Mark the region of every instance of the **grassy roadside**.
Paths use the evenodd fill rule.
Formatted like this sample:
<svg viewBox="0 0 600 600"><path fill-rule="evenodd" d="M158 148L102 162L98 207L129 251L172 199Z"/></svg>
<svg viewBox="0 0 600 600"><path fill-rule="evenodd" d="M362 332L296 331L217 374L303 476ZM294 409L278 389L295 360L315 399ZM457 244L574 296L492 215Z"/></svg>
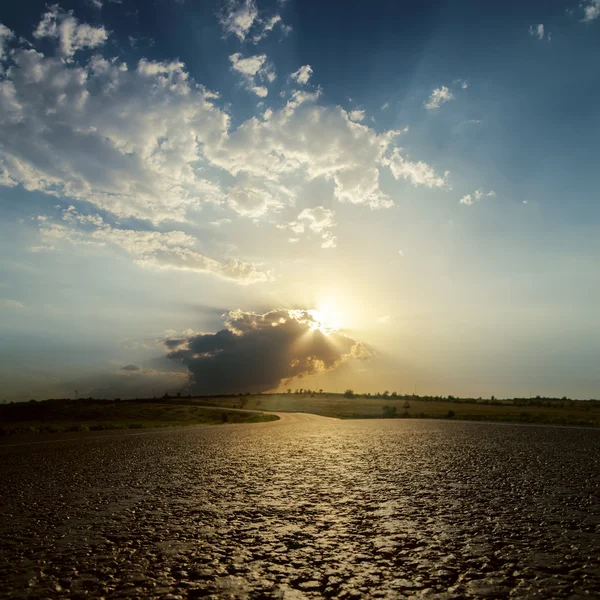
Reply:
<svg viewBox="0 0 600 600"><path fill-rule="evenodd" d="M132 429L203 424L248 423L276 420L277 416L261 412L304 412L344 419L400 418L440 419L600 427L600 401L538 401L531 405L525 405L508 400L496 401L429 399L414 397L393 398L358 396L348 398L341 394L309 393L305 394L271 394L136 400L117 401L101 400L53 400L0 405L0 436L16 433L43 433L77 431L95 431L113 429Z"/></svg>
<svg viewBox="0 0 600 600"><path fill-rule="evenodd" d="M207 408L192 404L159 403L155 402L121 401L117 402L98 400L88 401L53 400L41 402L0 405L0 436L5 435L29 433L57 433L79 431L95 431L119 429L140 429L145 428L196 425L214 425L228 423L253 423L276 420L278 416L256 412L246 412L216 408Z"/></svg>
<svg viewBox="0 0 600 600"><path fill-rule="evenodd" d="M483 421L517 423L528 423L600 427L600 403L587 401L548 402L537 405L521 405L507 401L499 401L495 403L474 401L470 402L443 400L426 400L415 398L380 398L360 396L346 399L342 394L264 394L259 395L198 398L185 400L207 406L239 407L248 409L283 412L290 411L306 412L345 419L370 418L417 418ZM410 408L404 408L406 401Z"/></svg>

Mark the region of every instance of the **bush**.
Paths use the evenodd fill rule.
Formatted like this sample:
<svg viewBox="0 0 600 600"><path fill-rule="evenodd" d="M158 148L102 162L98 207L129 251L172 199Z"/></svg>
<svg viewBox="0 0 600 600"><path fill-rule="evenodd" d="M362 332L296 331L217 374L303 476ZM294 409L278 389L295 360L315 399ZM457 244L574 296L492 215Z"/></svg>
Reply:
<svg viewBox="0 0 600 600"><path fill-rule="evenodd" d="M352 389L347 389L344 393L344 397L351 399L355 397L354 393Z"/></svg>
<svg viewBox="0 0 600 600"><path fill-rule="evenodd" d="M383 415L384 418L395 418L396 416L396 410L397 410L395 406L389 406L387 405L382 407Z"/></svg>
<svg viewBox="0 0 600 600"><path fill-rule="evenodd" d="M446 418L453 418L455 416L455 412L453 410L449 410L446 416Z"/></svg>

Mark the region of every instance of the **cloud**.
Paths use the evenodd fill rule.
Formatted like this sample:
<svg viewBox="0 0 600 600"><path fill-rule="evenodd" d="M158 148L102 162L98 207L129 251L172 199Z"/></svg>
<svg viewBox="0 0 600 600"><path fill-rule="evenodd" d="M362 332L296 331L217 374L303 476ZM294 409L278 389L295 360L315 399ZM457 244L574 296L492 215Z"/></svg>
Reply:
<svg viewBox="0 0 600 600"><path fill-rule="evenodd" d="M58 47L54 55L46 55L27 45L11 50L11 61L0 83L0 186L18 186L59 198L88 203L119 218L149 220L154 226L168 221L185 222L206 205L221 205L251 219L284 214L284 209L303 210L297 201L307 197L306 189L315 179L332 183L321 203L332 207L335 201L384 209L394 204L380 186L381 171L389 167L395 177L408 179L415 185L443 188L445 179L424 162L410 162L393 143L401 131L378 132L359 121L361 111L348 112L339 106L321 105L319 91L296 90L283 106L270 108L233 128L229 112L218 107L219 96L193 80L182 62L155 62L143 58L134 65L86 52L69 61ZM231 67L243 77L255 94L264 95L275 74L264 53L250 56L231 54ZM71 15L52 7L37 28L60 46L60 25L66 20L76 29L83 26ZM94 37L74 34L63 40L68 52ZM87 235L79 238L78 243L100 243Z"/></svg>
<svg viewBox="0 0 600 600"><path fill-rule="evenodd" d="M438 175L432 167L423 161L413 162L406 159L402 156L398 148L394 148L391 153L390 157L386 159L386 163L389 167L395 179L403 179L407 180L414 185L421 185L431 188L439 188L448 187L447 178L450 172L446 171L442 176Z"/></svg>
<svg viewBox="0 0 600 600"><path fill-rule="evenodd" d="M600 17L600 0L587 0L587 2L583 2L582 6L584 13L583 22L590 22Z"/></svg>
<svg viewBox="0 0 600 600"><path fill-rule="evenodd" d="M219 20L225 34L224 36L235 35L241 43L249 39L249 40L256 44L266 37L278 24L281 28L282 32L286 35L291 31L291 27L284 25L281 16L277 13L261 19L255 0L227 0L221 13ZM253 35L250 31L254 31Z"/></svg>
<svg viewBox="0 0 600 600"><path fill-rule="evenodd" d="M486 193L481 188L476 190L472 194L467 194L460 199L459 203L463 205L470 206L479 201L485 197L495 197L496 195L495 191L490 191Z"/></svg>
<svg viewBox="0 0 600 600"><path fill-rule="evenodd" d="M386 325L390 323L391 319L392 318L388 315L384 315L386 316L382 316L376 319L376 322L379 324Z"/></svg>
<svg viewBox="0 0 600 600"><path fill-rule="evenodd" d="M6 48L7 42L15 37L14 32L2 24L0 22L0 60L3 60L6 54ZM2 73L2 69L0 67L0 74Z"/></svg>
<svg viewBox="0 0 600 600"><path fill-rule="evenodd" d="M434 89L430 97L429 101L424 104L425 108L429 110L437 109L444 103L454 99L453 93L445 86L440 86L442 87Z"/></svg>
<svg viewBox="0 0 600 600"><path fill-rule="evenodd" d="M303 65L295 72L290 75L291 78L300 84L303 85L307 84L311 76L312 76L313 70L310 65Z"/></svg>
<svg viewBox="0 0 600 600"><path fill-rule="evenodd" d="M241 174L275 184L295 175L310 180L323 178L334 182L334 198L343 203L364 204L374 208L392 206L392 200L381 191L379 184L379 167L387 163L384 159L386 151L392 141L400 132L394 131L379 134L365 125L352 122L345 110L339 107L326 107L316 104L318 93L298 92L294 93L283 109L268 111L263 119L254 118L245 122L236 130L232 132L217 146L208 145L204 148L209 161L236 176Z"/></svg>
<svg viewBox="0 0 600 600"><path fill-rule="evenodd" d="M353 110L348 113L349 119L355 122L360 122L364 120L365 116L365 111L363 110Z"/></svg>
<svg viewBox="0 0 600 600"><path fill-rule="evenodd" d="M25 308L24 304L15 300L9 299L5 299L7 300L0 300L0 308L11 309L23 309Z"/></svg>
<svg viewBox="0 0 600 600"><path fill-rule="evenodd" d="M93 248L118 247L130 256L136 264L144 268L184 270L201 273L208 273L233 282L244 285L268 281L270 276L269 272L261 270L260 266L237 259L230 259L223 263L205 256L194 250L197 242L194 237L180 231L160 232L115 228L106 223L97 215L89 217L75 214L68 208L62 218L70 223L74 221L93 225L93 230L87 231L57 223L43 222L40 228L40 236L45 248L49 249L62 242L66 242L72 245Z"/></svg>
<svg viewBox="0 0 600 600"><path fill-rule="evenodd" d="M65 12L56 5L52 5L43 16L33 34L36 39L47 38L54 38L58 40L61 55L67 59L71 58L76 51L89 48L95 48L104 44L108 37L108 33L104 27L94 27L87 24L81 24L73 15L73 11Z"/></svg>
<svg viewBox="0 0 600 600"><path fill-rule="evenodd" d="M141 370L141 366L134 364L129 364L122 367L121 368L122 371L131 372L136 372Z"/></svg>
<svg viewBox="0 0 600 600"><path fill-rule="evenodd" d="M322 240L321 248L335 248L337 244L337 238L332 234L331 230L336 224L334 219L335 215L334 211L320 206L313 208L305 208L298 216L299 223L305 222L309 230L310 230L321 236Z"/></svg>
<svg viewBox="0 0 600 600"><path fill-rule="evenodd" d="M244 41L258 16L258 10L254 0L242 0L244 1L229 0L226 4L224 9L221 15L220 22L226 35L235 34L240 41Z"/></svg>
<svg viewBox="0 0 600 600"><path fill-rule="evenodd" d="M0 183L7 185L21 184L26 190L86 201L121 217L136 217L158 222L164 220L184 220L188 209L223 201L219 184L207 180L201 167L201 145L222 138L230 118L213 104L216 95L190 81L182 63L159 63L142 60L131 70L126 64L93 56L86 65L69 64L31 49L20 48L12 52L13 64L0 84Z"/></svg>
<svg viewBox="0 0 600 600"><path fill-rule="evenodd" d="M259 19L258 21L259 25L259 31L254 35L252 39L255 44L265 38L274 29L276 25L280 25L285 36L291 31L291 27L287 26L283 24L281 16L278 13L272 16L263 20Z"/></svg>
<svg viewBox="0 0 600 600"><path fill-rule="evenodd" d="M206 394L218 394L251 392L256 393L271 390L293 379L333 370L350 359L365 359L373 354L366 346L339 332L322 330L320 324L309 310L299 310L278 309L262 314L237 310L225 315L225 328L213 334L207 333L166 339L167 356L182 363L188 368L191 378L191 393Z"/></svg>
<svg viewBox="0 0 600 600"><path fill-rule="evenodd" d="M266 97L268 93L268 89L260 83L265 82L271 83L276 77L274 69L268 61L266 55L256 55L245 58L239 53L235 53L229 57L232 64L231 69L241 74L245 81L248 88L260 97Z"/></svg>
<svg viewBox="0 0 600 600"><path fill-rule="evenodd" d="M537 37L541 41L544 37L544 26L543 24L540 24L536 25L531 25L529 28L529 35L535 37Z"/></svg>

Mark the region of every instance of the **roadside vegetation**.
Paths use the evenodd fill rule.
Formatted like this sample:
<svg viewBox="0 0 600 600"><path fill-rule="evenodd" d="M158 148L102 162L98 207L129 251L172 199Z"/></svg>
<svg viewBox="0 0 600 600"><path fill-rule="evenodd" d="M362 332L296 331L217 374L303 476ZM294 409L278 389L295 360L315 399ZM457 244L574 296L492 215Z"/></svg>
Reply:
<svg viewBox="0 0 600 600"><path fill-rule="evenodd" d="M278 417L267 412L305 412L344 419L442 419L600 427L600 400L583 401L566 398L528 398L496 399L418 396L389 392L362 394L349 389L337 395L318 390L290 390L286 393L195 397L179 395L173 398L167 394L161 399L112 400L81 399L77 400L64 399L15 403L0 405L0 436L18 433L43 433L81 431L93 431L191 425L215 425L227 423L252 423L274 420Z"/></svg>
<svg viewBox="0 0 600 600"><path fill-rule="evenodd" d="M287 393L196 398L191 401L208 406L244 407L248 409L283 412L288 411L306 412L345 419L370 418L411 418L463 420L584 426L600 427L600 400L583 401L566 398L545 398L541 397L502 399L466 398L405 395L387 391L373 394L363 394L348 390L340 394L332 394L317 390L291 390Z"/></svg>
<svg viewBox="0 0 600 600"><path fill-rule="evenodd" d="M0 405L0 435L32 433L56 433L82 431L95 431L193 425L213 425L229 423L254 423L279 419L276 415L217 408L206 408L196 404L189 403L182 404L175 401L133 400L124 401L83 399L77 400L61 400L33 401Z"/></svg>

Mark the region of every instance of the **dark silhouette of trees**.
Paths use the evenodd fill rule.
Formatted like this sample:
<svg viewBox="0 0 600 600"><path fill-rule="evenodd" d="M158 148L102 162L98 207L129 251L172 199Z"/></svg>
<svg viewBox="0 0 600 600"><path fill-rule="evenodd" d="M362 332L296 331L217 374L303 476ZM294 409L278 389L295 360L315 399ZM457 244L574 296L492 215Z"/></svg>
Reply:
<svg viewBox="0 0 600 600"><path fill-rule="evenodd" d="M351 399L355 397L354 393L352 389L347 389L344 393L344 397Z"/></svg>

